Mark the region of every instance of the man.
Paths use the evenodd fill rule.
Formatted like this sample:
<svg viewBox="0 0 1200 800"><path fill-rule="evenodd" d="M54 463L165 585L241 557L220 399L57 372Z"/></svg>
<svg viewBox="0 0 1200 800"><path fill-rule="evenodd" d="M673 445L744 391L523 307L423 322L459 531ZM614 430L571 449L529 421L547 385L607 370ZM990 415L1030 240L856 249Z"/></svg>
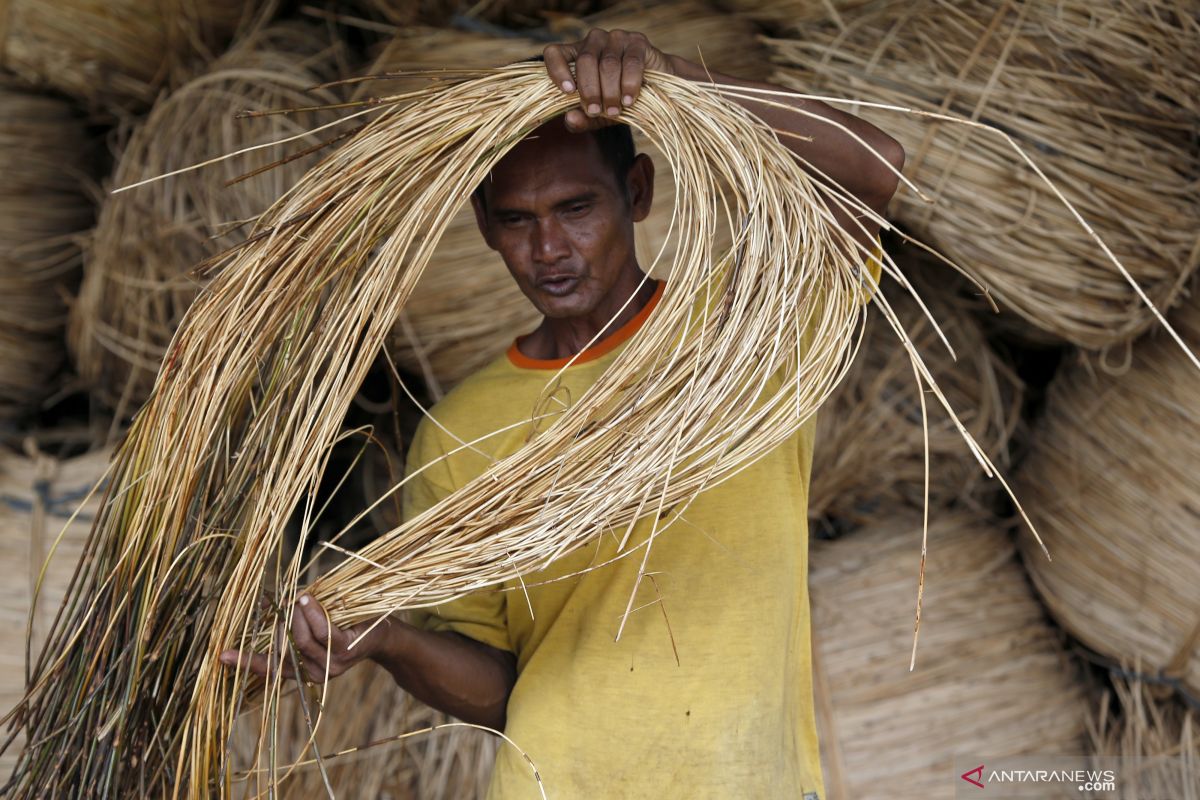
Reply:
<svg viewBox="0 0 1200 800"><path fill-rule="evenodd" d="M504 731L535 763L547 792L555 797L806 798L823 796L813 711L810 669L806 508L813 425L750 468L699 496L667 534L655 540L644 580L637 580L641 557L617 559L617 542L609 535L519 582L447 603L413 621L378 626L352 651L346 645L361 631L331 629L316 602L301 597L293 633L310 677L339 673L365 658L378 662L411 694L463 720ZM548 77L564 92L578 92L581 105L516 145L471 198L480 230L545 319L502 357L463 382L430 412L444 428L466 442L512 426L471 450L442 459L458 443L436 425L422 424L410 449L410 471L430 465L409 482L404 501L406 519L428 508L536 435L534 404L557 373L556 397L568 404L592 384L651 313L664 287L646 277L637 261L632 227L650 212L654 168L648 156L634 154L627 127L612 125L638 98L645 69L734 86L773 88L710 72L696 63L658 51L639 33L594 30L582 41L545 48ZM866 122L816 102L777 97L767 102L745 101L817 175L825 175L880 216L894 192L904 153L895 141ZM532 769L515 748L502 747L489 797L538 797ZM864 247L873 247L878 226L833 204L838 222ZM229 651L221 659L266 674L268 659ZM651 522L637 525L627 548L645 543ZM813 118L775 105L804 108Z"/></svg>

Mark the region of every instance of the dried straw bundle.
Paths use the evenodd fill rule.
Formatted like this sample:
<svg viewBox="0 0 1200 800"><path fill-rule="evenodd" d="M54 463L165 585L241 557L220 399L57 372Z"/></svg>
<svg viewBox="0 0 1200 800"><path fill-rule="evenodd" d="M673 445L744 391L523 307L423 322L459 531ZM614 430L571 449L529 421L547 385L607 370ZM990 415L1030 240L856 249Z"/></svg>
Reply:
<svg viewBox="0 0 1200 800"><path fill-rule="evenodd" d="M398 26L427 25L445 25L457 15L467 19L475 19L498 24L505 27L537 27L555 19L560 15L580 16L594 12L613 0L357 0L371 15Z"/></svg>
<svg viewBox="0 0 1200 800"><path fill-rule="evenodd" d="M862 7L870 5L873 0L716 0L716 5L727 11L752 20L775 32L795 32L803 34L805 26L814 23L829 20L844 28L845 19L853 19Z"/></svg>
<svg viewBox="0 0 1200 800"><path fill-rule="evenodd" d="M1176 700L1162 697L1157 689L1135 679L1114 677L1112 689L1106 690L1087 723L1091 755L1098 757L1131 759L1127 764L1137 764L1137 769L1118 769L1116 776L1118 797L1177 798L1188 800L1200 799L1200 716Z"/></svg>
<svg viewBox="0 0 1200 800"><path fill-rule="evenodd" d="M69 340L77 370L99 398L122 417L133 412L145 401L173 332L201 285L188 271L199 262L245 240L245 225L288 189L317 159L311 155L230 185L248 171L277 160L292 150L282 145L259 151L250 159L227 160L210 169L176 175L136 191L110 196L103 205L96 230L86 249L84 282L71 314ZM112 180L118 187L260 143L273 141L305 130L298 122L282 114L235 120L236 113L312 104L307 88L336 77L336 49L318 30L285 24L254 34L211 65L210 70L164 98L132 133ZM318 98L333 103L335 95L321 91ZM319 143L319 136L305 137L309 144Z"/></svg>
<svg viewBox="0 0 1200 800"><path fill-rule="evenodd" d="M464 206L450 223L426 272L400 316L387 348L400 365L414 374L422 374L436 397L503 352L515 337L534 328L541 316L521 293L501 261L482 241L470 209ZM563 32L565 36L583 35L589 25L640 30L665 51L696 57L699 51L713 70L761 78L768 62L748 25L727 19L690 0L658 4L649 9L627 6L596 16ZM406 70L437 70L453 64L458 68L480 69L523 60L542 51L546 43L527 38L503 37L445 29L400 30L374 61L369 74L378 75ZM647 269L655 259L664 267L674 259L675 237L670 235L674 201L674 183L667 160L649 143L639 138L638 148L650 154L658 170L653 212L637 229L638 254ZM358 93L381 96L426 84L428 76L363 83ZM728 244L728 233L722 230L720 244Z"/></svg>
<svg viewBox="0 0 1200 800"><path fill-rule="evenodd" d="M1143 113L1161 120L1172 120L1185 132L1195 132L1200 121L1200 10L1192 0L1104 0L1100 2L1070 2L1059 0L1043 11L1047 33L1074 58L1093 65L1094 71L1115 83Z"/></svg>
<svg viewBox="0 0 1200 800"><path fill-rule="evenodd" d="M233 789L224 749L246 682L218 666L216 655L227 646L270 645L276 622L286 623L303 569L297 559L270 576L284 522L299 505L306 535L317 512L310 499L348 406L456 208L514 142L577 101L549 84L540 64L523 64L431 88L366 111L375 118L285 195L190 309L175 338L152 397L136 419L113 467L114 497L98 518L79 594L91 604L63 617L35 674L36 686L20 707L27 730L40 744L22 753L11 797L34 797L87 785L102 794L138 790L169 797L225 795ZM559 418L547 404L545 432L487 474L346 562L308 588L342 624L429 605L535 570L607 530L625 531L637 517L681 504L787 439L827 397L853 351L860 316L861 258L833 224L812 182L770 131L708 86L652 73L629 120L659 145L675 169L682 243L657 311L604 377ZM710 247L724 208L734 218L736 269ZM265 584L278 587L282 620L258 603ZM262 699L268 720L278 706L280 685L272 681ZM692 318L693 303L712 292L712 312ZM252 775L255 790L265 790L278 775L273 772ZM808 349L798 339L809 323L816 336ZM265 749L274 747L270 726L260 732Z"/></svg>
<svg viewBox="0 0 1200 800"><path fill-rule="evenodd" d="M0 176L0 305L0 425L7 425L34 408L54 390L51 380L66 359L62 336L66 315L65 297L78 280L80 253L76 235L92 223L92 206L84 191L84 182L91 170L88 141L84 125L66 102L20 89L15 82L0 77Z"/></svg>
<svg viewBox="0 0 1200 800"><path fill-rule="evenodd" d="M25 690L28 625L32 622L30 650L36 656L70 583L101 500L95 493L80 507L107 468L112 452L100 451L62 462L36 453L32 458L0 450L0 567L6 576L0 587L0 708L5 711L18 702ZM6 780L16 762L12 756L0 757L0 778ZM32 604L36 592L39 602Z"/></svg>
<svg viewBox="0 0 1200 800"><path fill-rule="evenodd" d="M372 665L363 665L328 685L324 698L318 690L308 696L309 711L322 705L329 710L317 728L314 745L311 722L306 720L304 706L295 693L285 696L278 721L277 757L282 764L298 764L290 776L280 782L279 798L299 800L330 796L340 798L390 798L406 800L483 800L491 774L497 738L477 729L459 725L400 690L387 672ZM269 769L269 753L257 752L261 713L240 716L234 730L230 756L235 773ZM254 796L248 785L245 796Z"/></svg>
<svg viewBox="0 0 1200 800"><path fill-rule="evenodd" d="M703 62L714 70L752 79L763 79L771 69L766 48L758 42L753 26L747 22L718 13L699 0L670 0L651 4L627 3L589 17L560 21L556 27L558 41L584 36L591 27L632 30L644 33L654 45L667 52ZM373 61L369 75L421 70L453 72L499 66L540 55L549 42L525 36L497 36L453 28L399 28ZM423 85L427 76L411 76L405 79L373 80L361 87L369 94L382 96Z"/></svg>
<svg viewBox="0 0 1200 800"><path fill-rule="evenodd" d="M905 505L920 509L925 501L926 451L929 458L929 502L937 508L958 502L977 504L986 492L999 488L988 482L954 424L940 407L927 407L927 426L923 424L921 390L914 380L911 362L878 310L872 310L859 356L818 419L809 505L811 519L826 518L861 524L878 518L882 509ZM1024 386L1008 361L986 341L982 326L946 282L945 269L906 249L896 262L915 285L955 352L953 356L938 340L938 334L915 301L900 292L887 292L896 312L942 390L975 440L1004 468L1009 464L1008 443L1021 422Z"/></svg>
<svg viewBox="0 0 1200 800"><path fill-rule="evenodd" d="M241 23L249 22L263 3L234 0L84 0L7 0L3 9L7 19L0 19L0 58L4 66L32 83L45 85L85 101L93 110L137 112L147 108L165 83L181 77L189 61L212 56L213 49L223 43Z"/></svg>
<svg viewBox="0 0 1200 800"><path fill-rule="evenodd" d="M1200 206L1195 201L1195 180L1200 171L1200 152L1175 123L1140 105L1139 98L1057 41L1053 12L1060 4L1047 0L1018 4L988 0L927 0L877 4L848 22L844 31L830 25L806 30L803 39L771 41L778 82L807 91L958 115L1000 126L1024 146L1082 214L1160 309L1170 305L1200 261L1195 230L1200 226ZM864 108L862 112L902 141L910 157L906 173L939 202L933 207L902 187L895 214L983 281L1003 302L1043 332L1090 349L1130 340L1155 320L1124 277L1034 172L1018 161L1001 138L892 111Z"/></svg>
<svg viewBox="0 0 1200 800"><path fill-rule="evenodd" d="M918 514L883 520L842 539L813 542L810 571L814 642L814 683L826 789L831 800L893 798L899 785L906 797L953 798L955 754L981 753L993 758L1025 754L1079 754L1087 713L1085 699L1054 630L1048 623L1014 556L1015 547L1006 532L969 514L942 514L931 526L928 539L928 562L915 671L909 671L922 524Z"/></svg>
<svg viewBox="0 0 1200 800"><path fill-rule="evenodd" d="M1050 387L1045 414L1036 429L1031 451L1019 476L1019 492L1055 559L1051 563L1029 551L1027 561L1032 578L1055 617L1088 647L1119 661L1138 659L1144 667L1200 698L1200 534L1197 527L1200 493L1194 469L1200 462L1200 438L1195 436L1200 375L1172 342L1158 334L1136 342L1128 371L1118 376L1095 373L1081 364L1062 371ZM1194 301L1182 306L1170 321L1188 342L1200 342L1200 310Z"/></svg>

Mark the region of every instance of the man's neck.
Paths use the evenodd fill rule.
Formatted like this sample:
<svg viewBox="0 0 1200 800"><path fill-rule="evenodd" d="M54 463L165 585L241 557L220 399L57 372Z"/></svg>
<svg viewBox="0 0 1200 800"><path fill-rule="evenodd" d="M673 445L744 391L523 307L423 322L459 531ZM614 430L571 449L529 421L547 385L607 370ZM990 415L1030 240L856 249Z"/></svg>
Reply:
<svg viewBox="0 0 1200 800"><path fill-rule="evenodd" d="M545 317L537 329L520 340L518 347L523 355L536 359L556 359L574 356L590 346L595 346L629 322L648 304L655 294L656 282L648 279L639 267L620 281L597 308L586 316L560 319Z"/></svg>

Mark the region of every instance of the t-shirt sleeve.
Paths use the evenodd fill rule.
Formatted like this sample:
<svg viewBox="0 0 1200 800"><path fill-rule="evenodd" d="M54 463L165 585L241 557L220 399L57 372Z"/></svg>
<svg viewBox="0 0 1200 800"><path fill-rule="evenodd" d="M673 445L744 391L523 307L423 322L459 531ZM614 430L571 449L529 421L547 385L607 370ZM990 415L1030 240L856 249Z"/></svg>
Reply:
<svg viewBox="0 0 1200 800"><path fill-rule="evenodd" d="M862 297L862 304L870 302L879 284L882 273L882 266L883 252L880 240L877 236L871 253L864 263L864 269L861 275Z"/></svg>
<svg viewBox="0 0 1200 800"><path fill-rule="evenodd" d="M479 591L428 609L410 611L409 620L415 626L432 631L452 631L499 649L513 651L507 627L506 593L492 589ZM435 505L458 488L458 484L466 482L456 479L435 426L425 418L419 425L409 450L406 473L410 477L402 490L402 513L405 521L412 519Z"/></svg>

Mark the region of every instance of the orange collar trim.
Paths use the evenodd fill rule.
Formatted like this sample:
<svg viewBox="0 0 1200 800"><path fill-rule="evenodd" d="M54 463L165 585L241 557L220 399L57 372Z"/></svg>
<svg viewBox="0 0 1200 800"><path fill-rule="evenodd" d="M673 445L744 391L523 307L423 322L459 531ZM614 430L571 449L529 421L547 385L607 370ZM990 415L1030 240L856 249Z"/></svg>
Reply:
<svg viewBox="0 0 1200 800"><path fill-rule="evenodd" d="M570 364L574 366L599 359L619 346L636 333L649 317L658 303L665 289L665 281L659 280L653 295L646 304L634 317L608 336L575 356L550 359L538 359L527 356L520 351L519 344L525 337L517 337L507 351L508 360L516 367L526 369L560 369Z"/></svg>

